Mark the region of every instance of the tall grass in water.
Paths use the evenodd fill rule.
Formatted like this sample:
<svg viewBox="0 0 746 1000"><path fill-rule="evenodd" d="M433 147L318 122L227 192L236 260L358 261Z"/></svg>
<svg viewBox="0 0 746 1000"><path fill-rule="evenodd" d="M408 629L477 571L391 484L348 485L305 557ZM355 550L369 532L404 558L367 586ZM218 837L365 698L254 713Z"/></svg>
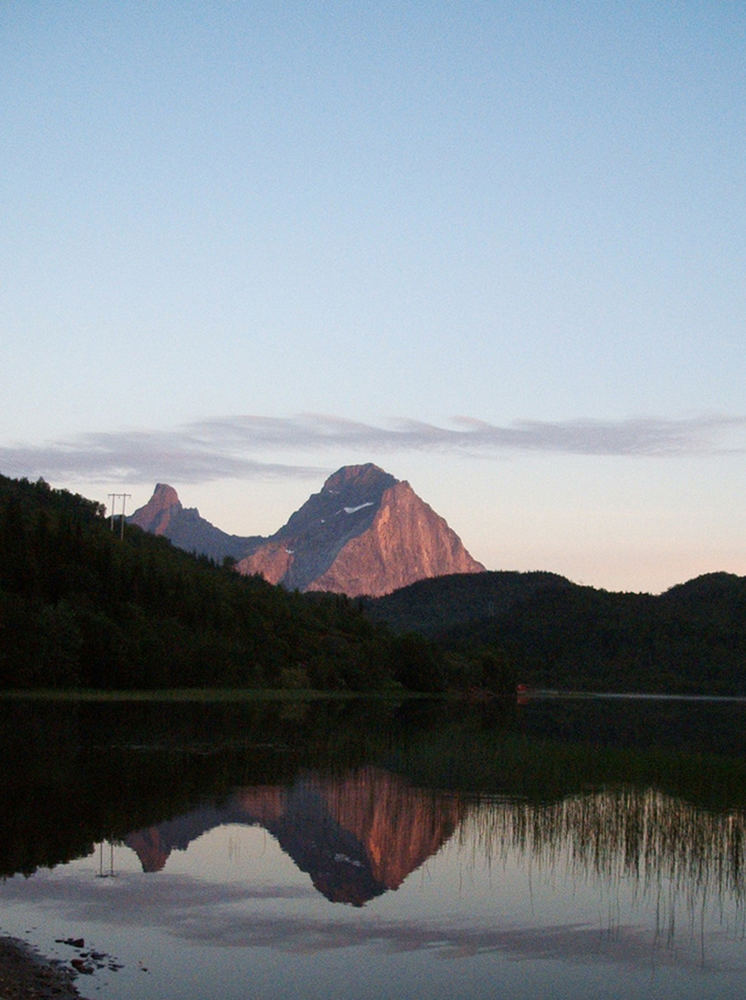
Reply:
<svg viewBox="0 0 746 1000"><path fill-rule="evenodd" d="M672 940L678 911L682 905L687 913L690 932L695 933L710 913L723 924L727 933L746 936L746 815L741 811L715 814L652 788L619 786L579 793L551 802L531 802L484 795L474 800L459 829L460 842L471 854L484 856L490 866L506 865L511 858L550 878L560 874L571 882L600 886L613 902L626 889L633 899L655 903L659 934Z"/></svg>

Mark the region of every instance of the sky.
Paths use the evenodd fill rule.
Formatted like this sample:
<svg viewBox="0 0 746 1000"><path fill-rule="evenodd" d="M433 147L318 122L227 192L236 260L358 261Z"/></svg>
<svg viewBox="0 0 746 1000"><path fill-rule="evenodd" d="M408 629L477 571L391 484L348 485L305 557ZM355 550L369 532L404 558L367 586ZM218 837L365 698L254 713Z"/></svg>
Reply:
<svg viewBox="0 0 746 1000"><path fill-rule="evenodd" d="M371 461L404 480L445 519L488 570L550 570L605 589L657 592L708 571L746 574L746 5L728 0L487 2L166 0L154 5L105 0L2 0L0 27L0 474L36 479L101 500L126 491L128 514L148 500L157 481L174 485L183 504L230 533L271 534L340 466Z"/></svg>

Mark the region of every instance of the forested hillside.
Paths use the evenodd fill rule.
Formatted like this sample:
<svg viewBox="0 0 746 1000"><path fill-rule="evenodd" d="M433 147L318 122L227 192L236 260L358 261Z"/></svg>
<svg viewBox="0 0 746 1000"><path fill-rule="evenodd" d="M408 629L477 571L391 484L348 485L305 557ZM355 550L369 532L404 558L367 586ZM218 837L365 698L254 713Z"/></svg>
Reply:
<svg viewBox="0 0 746 1000"><path fill-rule="evenodd" d="M536 592L550 588L573 588L573 584L562 576L548 572L526 572L488 571L483 573L456 574L418 581L380 598L366 599L364 604L366 611L373 620L385 623L395 630L401 632L413 631L427 636L438 636L450 629L482 620L488 621L506 613L517 603L525 600Z"/></svg>
<svg viewBox="0 0 746 1000"><path fill-rule="evenodd" d="M300 595L271 585L257 577L245 577L174 548L169 542L126 524L122 539L118 521L113 532L100 504L62 490L51 489L43 480L33 483L0 477L0 688L50 687L116 689L184 687L313 687L321 689L378 689L395 682L411 688L441 689L447 681L441 657L424 640L396 637L364 616L353 602L340 595Z"/></svg>
<svg viewBox="0 0 746 1000"><path fill-rule="evenodd" d="M368 605L375 620L433 637L444 649L461 651L490 649L509 662L520 680L531 686L560 689L728 694L746 695L746 578L724 573L708 574L675 587L661 595L615 593L577 585L561 577L539 573L487 573L467 577L457 576L419 583Z"/></svg>

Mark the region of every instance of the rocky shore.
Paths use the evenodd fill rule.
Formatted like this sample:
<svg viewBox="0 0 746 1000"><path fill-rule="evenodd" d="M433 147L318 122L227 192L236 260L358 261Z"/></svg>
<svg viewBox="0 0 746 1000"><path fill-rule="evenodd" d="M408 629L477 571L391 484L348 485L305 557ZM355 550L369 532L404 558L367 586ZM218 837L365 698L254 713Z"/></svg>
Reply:
<svg viewBox="0 0 746 1000"><path fill-rule="evenodd" d="M27 944L14 938L0 937L0 999L5 1000L83 1000L74 983L75 973L62 963L47 960Z"/></svg>

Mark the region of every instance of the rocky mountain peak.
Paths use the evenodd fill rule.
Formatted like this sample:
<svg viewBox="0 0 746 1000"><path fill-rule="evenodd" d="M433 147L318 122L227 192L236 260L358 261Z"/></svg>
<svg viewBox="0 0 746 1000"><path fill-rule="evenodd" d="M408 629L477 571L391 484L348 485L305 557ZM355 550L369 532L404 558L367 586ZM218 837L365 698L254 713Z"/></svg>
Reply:
<svg viewBox="0 0 746 1000"><path fill-rule="evenodd" d="M146 505L140 508L129 518L130 522L145 530L157 535L166 533L172 517L183 510L176 490L168 484L158 483L155 487L153 495Z"/></svg>
<svg viewBox="0 0 746 1000"><path fill-rule="evenodd" d="M152 503L162 509L178 505L181 506L177 491L170 485L157 482L151 502Z"/></svg>
<svg viewBox="0 0 746 1000"><path fill-rule="evenodd" d="M379 596L422 578L460 572L480 572L485 568L470 556L458 537L438 515L416 495L408 483L397 479L374 464L342 467L327 479L321 491L313 495L294 513L283 527L236 566L240 573L262 575L271 582L301 590L328 590L354 596L364 595Z"/></svg>
<svg viewBox="0 0 746 1000"><path fill-rule="evenodd" d="M372 490L379 494L386 488L395 484L398 480L371 462L363 465L353 465L343 467L329 477L324 484L321 492L336 495L340 495L355 490Z"/></svg>

